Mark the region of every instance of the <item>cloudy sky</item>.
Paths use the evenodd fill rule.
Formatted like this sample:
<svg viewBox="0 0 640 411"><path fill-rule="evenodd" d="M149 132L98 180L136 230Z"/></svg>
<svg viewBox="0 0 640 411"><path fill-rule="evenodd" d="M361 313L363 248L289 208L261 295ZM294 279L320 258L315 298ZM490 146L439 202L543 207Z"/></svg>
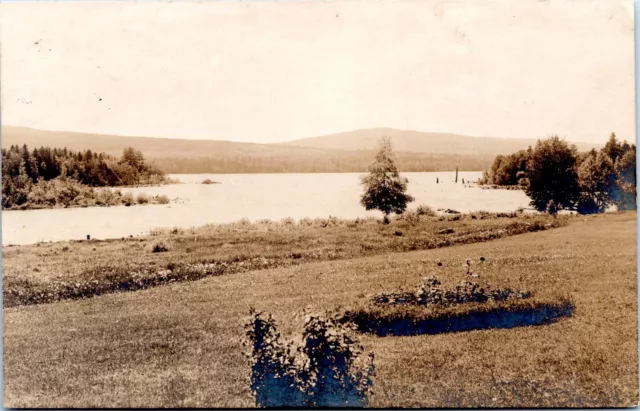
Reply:
<svg viewBox="0 0 640 411"><path fill-rule="evenodd" d="M5 3L1 4L1 41L2 123L44 129L144 136L265 142L282 141L362 128L383 127L501 137L535 138L555 133L574 141L603 142L613 130L625 139L634 139L634 89L633 2L629 0L451 0L383 1L263 2L74 2Z"/></svg>

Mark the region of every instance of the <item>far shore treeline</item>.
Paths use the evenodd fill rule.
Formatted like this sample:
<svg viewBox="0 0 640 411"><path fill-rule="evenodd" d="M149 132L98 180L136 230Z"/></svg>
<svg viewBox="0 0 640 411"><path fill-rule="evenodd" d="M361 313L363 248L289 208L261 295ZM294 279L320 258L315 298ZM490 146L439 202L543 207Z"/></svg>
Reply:
<svg viewBox="0 0 640 411"><path fill-rule="evenodd" d="M509 155L498 155L480 180L480 184L522 188L531 199L531 205L539 211L554 213L561 209L576 211L582 214L601 213L614 204L619 210L636 209L636 145L620 141L612 134L603 149L579 153L575 147L556 136L539 140L535 146Z"/></svg>
<svg viewBox="0 0 640 411"><path fill-rule="evenodd" d="M91 187L109 187L160 184L167 182L165 174L155 166L147 163L140 151L127 147L120 158L101 153L94 153L90 150L77 152L66 149L42 147L31 150L25 145L21 147L14 145L7 149L2 148L2 209L19 209L98 205L109 205L133 202L119 192L103 191L95 191Z"/></svg>
<svg viewBox="0 0 640 411"><path fill-rule="evenodd" d="M365 172L370 164L373 150L343 151L324 152L319 150L315 157L308 154L299 156L293 155L277 155L267 154L259 156L254 155L222 153L200 157L162 157L153 159L153 163L168 174L216 174L287 173L360 173ZM424 153L399 152L395 153L397 168L404 172L422 172L453 171L458 163L460 171L476 171L486 169L491 163L493 156L483 155L478 156Z"/></svg>
<svg viewBox="0 0 640 411"><path fill-rule="evenodd" d="M170 183L165 173L293 173L316 172L364 172L370 167L371 153L367 150L342 152L337 157L324 155L316 157L276 156L247 156L240 153L194 158L169 157L146 160L141 151L131 147L125 148L120 157L100 152L70 150L66 148L39 147L31 150L25 145L14 145L2 149L2 209L11 209L102 206L125 204L168 203L168 199L162 196L134 199L120 191L98 188L163 184ZM399 152L394 156L398 171L408 172L451 171L457 168L461 171L487 170L479 181L480 184L523 189L531 199L531 204L537 211L554 213L560 210L570 210L585 214L602 212L614 204L618 209L636 209L636 145L620 142L613 133L603 148L580 153L577 148L556 136L539 140L536 146L507 155L498 155L494 159L478 156Z"/></svg>

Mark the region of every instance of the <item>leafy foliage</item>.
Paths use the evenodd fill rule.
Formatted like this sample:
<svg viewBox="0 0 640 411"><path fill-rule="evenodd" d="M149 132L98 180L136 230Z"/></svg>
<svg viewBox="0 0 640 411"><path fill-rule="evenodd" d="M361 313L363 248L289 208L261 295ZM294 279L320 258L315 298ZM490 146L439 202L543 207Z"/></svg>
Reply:
<svg viewBox="0 0 640 411"><path fill-rule="evenodd" d="M617 183L614 187L614 191L612 195L613 200L617 205L619 209L636 209L637 186L636 175L636 155L635 148L634 146L617 159L615 164L615 168L618 175Z"/></svg>
<svg viewBox="0 0 640 411"><path fill-rule="evenodd" d="M293 342L283 342L277 330L275 321L271 315L266 316L251 309L251 320L246 325L246 332L251 350L248 354L252 366L251 381L251 389L255 396L256 404L261 407L363 407L367 405L367 395L371 389L374 372L373 353L369 354L370 361L368 365L359 364L363 350L356 340L349 336L352 327L340 323L336 317L306 315L303 336L303 346L296 347Z"/></svg>
<svg viewBox="0 0 640 411"><path fill-rule="evenodd" d="M600 153L593 150L587 155L578 168L578 175L581 194L578 203L578 211L582 214L587 214L604 212L612 202L611 193L616 183L617 175L612 159L602 151Z"/></svg>
<svg viewBox="0 0 640 411"><path fill-rule="evenodd" d="M599 151L593 150L583 153L577 153L576 149L560 139L556 136L538 141L535 149L523 150L507 156L500 155L496 157L490 169L485 172L481 183L506 187L518 185L524 187L527 193L532 199L531 203L537 210L553 214L562 209L575 210L582 214L602 213L611 205L616 205L619 210L636 209L636 170L635 145L629 145L626 141L621 144L613 133L604 147Z"/></svg>
<svg viewBox="0 0 640 411"><path fill-rule="evenodd" d="M531 205L538 210L547 210L549 202L553 200L556 209L573 209L580 194L577 175L575 168L577 152L575 146L570 146L558 137L554 136L547 139L538 141L527 163L527 171L528 181L525 191L531 199Z"/></svg>
<svg viewBox="0 0 640 411"><path fill-rule="evenodd" d="M361 178L365 190L361 198L361 204L368 210L378 209L385 215L385 221L387 221L387 216L392 213L401 214L406 210L408 203L414 200L412 196L406 194L408 180L400 176L394 161L391 144L389 138L383 138L378 151L373 162L369 167L369 174Z"/></svg>
<svg viewBox="0 0 640 411"><path fill-rule="evenodd" d="M77 152L57 148L41 147L30 151L26 145L22 147L14 145L7 149L2 149L2 208L20 208L31 200L32 204L36 198L45 200L33 203L37 207L54 203L71 204L77 196L89 191L87 187L99 187L162 183L166 181L165 174L155 167L146 163L141 152L132 148L126 148L119 160L103 153L94 153L90 150ZM46 183L57 179L57 183ZM59 194L63 197L56 197L55 193Z"/></svg>
<svg viewBox="0 0 640 411"><path fill-rule="evenodd" d="M510 155L498 155L493 162L488 172L485 173L484 179L483 183L503 186L520 185L522 186L526 184L526 173L527 163L531 155L532 150L530 146L528 150L522 150Z"/></svg>

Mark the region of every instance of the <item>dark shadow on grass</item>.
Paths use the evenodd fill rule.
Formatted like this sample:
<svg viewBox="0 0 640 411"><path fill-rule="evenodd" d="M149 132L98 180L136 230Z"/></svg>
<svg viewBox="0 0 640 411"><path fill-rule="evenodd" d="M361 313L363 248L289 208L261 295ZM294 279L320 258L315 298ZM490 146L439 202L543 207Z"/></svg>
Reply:
<svg viewBox="0 0 640 411"><path fill-rule="evenodd" d="M397 336L430 335L446 333L488 329L507 329L524 326L532 326L550 324L555 322L564 317L572 316L575 307L570 301L558 304L541 304L534 307L516 309L502 308L486 311L478 311L435 318L419 319L407 316L382 317L365 311L347 312L342 321L355 323L359 332L374 334L378 336Z"/></svg>

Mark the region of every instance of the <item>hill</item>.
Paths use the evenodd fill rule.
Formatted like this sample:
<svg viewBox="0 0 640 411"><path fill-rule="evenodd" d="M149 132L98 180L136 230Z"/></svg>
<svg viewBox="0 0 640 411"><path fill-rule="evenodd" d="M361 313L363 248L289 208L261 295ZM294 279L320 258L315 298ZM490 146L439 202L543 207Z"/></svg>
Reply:
<svg viewBox="0 0 640 411"><path fill-rule="evenodd" d="M322 151L314 148L308 148L280 146L252 143L244 143L216 140L196 140L121 136L63 131L52 131L10 126L3 126L1 135L2 147L6 148L14 144L21 145L26 144L30 147L50 146L55 147L66 147L71 150L89 150L115 155L120 155L125 147L133 147L142 151L147 158L185 157L186 158L203 157L215 155L233 156L238 155L252 156L281 155L313 156Z"/></svg>
<svg viewBox="0 0 640 411"><path fill-rule="evenodd" d="M490 137L473 137L462 135L446 133L423 132L385 128L372 128L296 140L280 143L280 145L313 148L352 150L369 150L375 147L380 137L385 136L390 137L394 148L399 151L457 155L486 155L509 154L522 149L526 149L529 145L534 146L537 140L533 139L500 138ZM592 144L576 142L572 142L581 151L586 151L598 146Z"/></svg>
<svg viewBox="0 0 640 411"><path fill-rule="evenodd" d="M195 140L120 136L58 131L46 131L19 127L3 126L1 137L3 148L26 144L31 148L43 146L58 147L65 147L72 150L90 150L119 156L125 147L133 147L142 151L146 157L167 173L266 173L289 172L360 172L365 171L372 158L371 150L345 150L325 148L302 147L274 144L245 143L214 140ZM401 171L435 171L454 170L458 163L462 171L474 171L486 169L493 159L493 155L459 155L397 150L398 166Z"/></svg>

